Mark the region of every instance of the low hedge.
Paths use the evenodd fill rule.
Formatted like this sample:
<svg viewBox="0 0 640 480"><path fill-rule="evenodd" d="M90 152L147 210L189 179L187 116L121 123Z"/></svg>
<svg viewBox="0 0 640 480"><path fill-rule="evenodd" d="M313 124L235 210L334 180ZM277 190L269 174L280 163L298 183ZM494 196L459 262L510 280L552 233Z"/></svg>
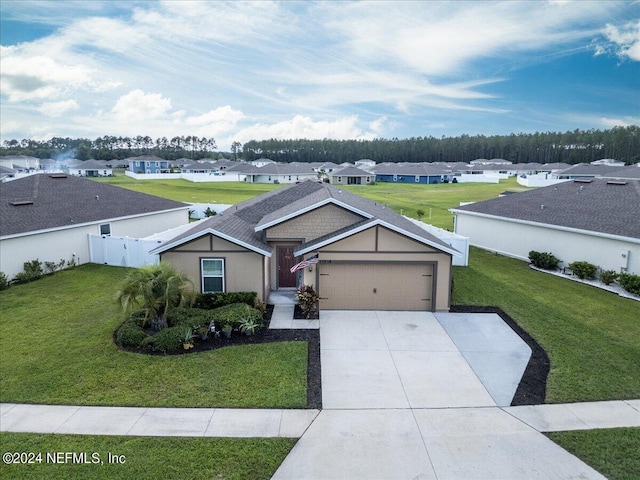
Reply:
<svg viewBox="0 0 640 480"><path fill-rule="evenodd" d="M597 270L597 266L585 261L577 261L569 264L569 267L576 276L581 279L595 280Z"/></svg>
<svg viewBox="0 0 640 480"><path fill-rule="evenodd" d="M605 270L607 271L602 271L600 275L600 280L603 284L608 285L612 284L614 282L618 279L619 275L615 270Z"/></svg>
<svg viewBox="0 0 640 480"><path fill-rule="evenodd" d="M155 351L164 351L175 350L181 348L185 332L185 326L175 326L173 327L169 327L159 331L152 336L148 336L143 342L141 346L145 346L150 348Z"/></svg>
<svg viewBox="0 0 640 480"><path fill-rule="evenodd" d="M547 270L553 270L557 269L560 262L560 260L551 253L545 252L529 251L529 260L535 267Z"/></svg>
<svg viewBox="0 0 640 480"><path fill-rule="evenodd" d="M123 347L131 347L135 348L140 347L147 337L149 336L137 322L128 320L123 323L116 332L116 340L117 344Z"/></svg>
<svg viewBox="0 0 640 480"><path fill-rule="evenodd" d="M212 311L210 310L199 308L178 308L171 313L168 318L169 324L171 326L176 326L189 327L195 330L202 326L208 325L212 319Z"/></svg>
<svg viewBox="0 0 640 480"><path fill-rule="evenodd" d="M196 308L212 310L221 307L232 304L241 303L247 304L248 306L253 307L256 305L257 297L257 292L217 292L213 293L197 294L193 306Z"/></svg>
<svg viewBox="0 0 640 480"><path fill-rule="evenodd" d="M627 273L622 273L619 277L619 282L622 287L630 293L637 295L640 295L640 275L636 275Z"/></svg>

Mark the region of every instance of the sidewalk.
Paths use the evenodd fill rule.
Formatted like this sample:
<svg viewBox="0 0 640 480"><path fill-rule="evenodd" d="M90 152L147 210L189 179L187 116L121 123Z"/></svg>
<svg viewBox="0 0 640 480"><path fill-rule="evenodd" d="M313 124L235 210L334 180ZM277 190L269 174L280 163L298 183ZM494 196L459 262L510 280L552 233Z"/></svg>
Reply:
<svg viewBox="0 0 640 480"><path fill-rule="evenodd" d="M276 437L299 438L318 415L319 410L251 409L176 408L106 407L46 405L14 404L4 403L0 405L0 431L64 434L143 436L224 437Z"/></svg>

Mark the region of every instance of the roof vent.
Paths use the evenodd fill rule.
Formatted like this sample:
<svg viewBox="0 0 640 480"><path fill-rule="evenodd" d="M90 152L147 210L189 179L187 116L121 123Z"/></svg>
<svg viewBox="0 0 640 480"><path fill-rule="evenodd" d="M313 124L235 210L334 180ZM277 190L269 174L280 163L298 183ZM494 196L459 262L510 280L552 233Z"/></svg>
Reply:
<svg viewBox="0 0 640 480"><path fill-rule="evenodd" d="M33 205L31 204L35 203L31 200L22 200L18 201L13 201L9 203L14 206L29 205Z"/></svg>
<svg viewBox="0 0 640 480"><path fill-rule="evenodd" d="M545 209L545 205L543 203L541 206L541 210L544 210Z"/></svg>
<svg viewBox="0 0 640 480"><path fill-rule="evenodd" d="M593 179L587 178L576 178L578 179L574 179L574 183L592 183Z"/></svg>
<svg viewBox="0 0 640 480"><path fill-rule="evenodd" d="M50 174L49 177L51 178L58 179L63 178L67 178L67 175L62 173L58 173L56 174Z"/></svg>
<svg viewBox="0 0 640 480"><path fill-rule="evenodd" d="M607 185L626 185L627 183L626 181L616 180L609 180L611 181L607 181Z"/></svg>

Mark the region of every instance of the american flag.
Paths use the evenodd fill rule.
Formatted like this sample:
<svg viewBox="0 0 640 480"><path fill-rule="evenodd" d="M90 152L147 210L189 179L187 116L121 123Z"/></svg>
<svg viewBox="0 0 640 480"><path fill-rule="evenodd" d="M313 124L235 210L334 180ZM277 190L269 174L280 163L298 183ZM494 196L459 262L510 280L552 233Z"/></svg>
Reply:
<svg viewBox="0 0 640 480"><path fill-rule="evenodd" d="M293 273L301 269L303 269L313 264L317 264L319 260L318 261L318 256L317 254L307 259L300 262L292 267L291 266L290 272Z"/></svg>

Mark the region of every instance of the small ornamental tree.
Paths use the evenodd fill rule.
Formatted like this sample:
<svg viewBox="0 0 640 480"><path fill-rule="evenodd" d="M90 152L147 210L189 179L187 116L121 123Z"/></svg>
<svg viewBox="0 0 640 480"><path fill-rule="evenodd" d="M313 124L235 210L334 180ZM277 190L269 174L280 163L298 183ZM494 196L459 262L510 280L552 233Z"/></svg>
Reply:
<svg viewBox="0 0 640 480"><path fill-rule="evenodd" d="M304 314L305 318L309 319L312 313L316 308L316 306L319 300L319 296L311 285L302 285L297 289L296 296L298 303Z"/></svg>
<svg viewBox="0 0 640 480"><path fill-rule="evenodd" d="M182 273L177 271L174 267L166 263L162 263L158 265L146 266L135 270L127 276L116 296L117 301L122 307L124 311L129 311L139 307L144 313L143 326L150 322L155 331L162 330L168 326L167 315L175 308L192 304L194 294L192 282Z"/></svg>

